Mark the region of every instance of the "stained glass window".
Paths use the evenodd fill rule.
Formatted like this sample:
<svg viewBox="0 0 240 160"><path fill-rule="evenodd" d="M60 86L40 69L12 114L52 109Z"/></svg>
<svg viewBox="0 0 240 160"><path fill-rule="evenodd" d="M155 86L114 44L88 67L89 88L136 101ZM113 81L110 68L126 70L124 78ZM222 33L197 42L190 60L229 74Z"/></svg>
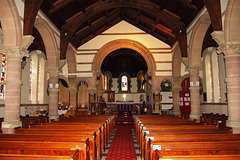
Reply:
<svg viewBox="0 0 240 160"><path fill-rule="evenodd" d="M122 82L121 80L122 84L121 87L122 85L122 91L128 91L128 86L127 82L128 82L127 76L122 76Z"/></svg>
<svg viewBox="0 0 240 160"><path fill-rule="evenodd" d="M2 53L2 57L1 72L1 76L0 87L1 85L0 92L0 99L4 99L4 83L5 75L5 71L6 67L5 69L6 65L6 57L4 53Z"/></svg>
<svg viewBox="0 0 240 160"><path fill-rule="evenodd" d="M33 69L33 65L32 56L30 58L30 72L29 76L30 80L29 89L29 100L32 100L32 84L33 72L32 74Z"/></svg>
<svg viewBox="0 0 240 160"><path fill-rule="evenodd" d="M107 90L108 90L108 76L106 74L104 77L104 89Z"/></svg>

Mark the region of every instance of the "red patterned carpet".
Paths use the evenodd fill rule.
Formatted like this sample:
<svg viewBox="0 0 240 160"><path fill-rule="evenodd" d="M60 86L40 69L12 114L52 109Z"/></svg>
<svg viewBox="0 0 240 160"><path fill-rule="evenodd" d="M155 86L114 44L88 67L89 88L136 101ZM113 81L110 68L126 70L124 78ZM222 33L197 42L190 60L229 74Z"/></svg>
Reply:
<svg viewBox="0 0 240 160"><path fill-rule="evenodd" d="M137 160L133 141L132 133L131 129L134 127L131 125L116 125L115 128L117 131L114 137L110 148L107 155L106 160Z"/></svg>

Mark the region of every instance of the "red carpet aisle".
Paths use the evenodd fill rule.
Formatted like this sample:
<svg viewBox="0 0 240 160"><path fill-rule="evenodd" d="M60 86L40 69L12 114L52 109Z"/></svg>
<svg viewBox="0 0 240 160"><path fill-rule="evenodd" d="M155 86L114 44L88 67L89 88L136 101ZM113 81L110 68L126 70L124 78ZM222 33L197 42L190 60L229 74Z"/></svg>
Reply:
<svg viewBox="0 0 240 160"><path fill-rule="evenodd" d="M110 148L107 155L106 160L137 160L135 150L133 141L132 130L130 130L134 127L131 125L116 125L117 132L116 132L114 137Z"/></svg>

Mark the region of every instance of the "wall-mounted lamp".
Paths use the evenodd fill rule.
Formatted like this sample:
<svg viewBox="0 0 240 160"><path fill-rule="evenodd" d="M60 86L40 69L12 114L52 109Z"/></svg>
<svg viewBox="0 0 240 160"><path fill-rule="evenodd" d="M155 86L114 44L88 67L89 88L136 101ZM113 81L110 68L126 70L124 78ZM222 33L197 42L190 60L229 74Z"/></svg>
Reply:
<svg viewBox="0 0 240 160"><path fill-rule="evenodd" d="M194 86L194 84L191 80L190 82L190 86Z"/></svg>
<svg viewBox="0 0 240 160"><path fill-rule="evenodd" d="M59 84L55 84L55 88L58 89L59 88Z"/></svg>
<svg viewBox="0 0 240 160"><path fill-rule="evenodd" d="M196 86L200 86L200 84L198 80L196 83Z"/></svg>
<svg viewBox="0 0 240 160"><path fill-rule="evenodd" d="M49 84L49 88L53 88L53 84Z"/></svg>

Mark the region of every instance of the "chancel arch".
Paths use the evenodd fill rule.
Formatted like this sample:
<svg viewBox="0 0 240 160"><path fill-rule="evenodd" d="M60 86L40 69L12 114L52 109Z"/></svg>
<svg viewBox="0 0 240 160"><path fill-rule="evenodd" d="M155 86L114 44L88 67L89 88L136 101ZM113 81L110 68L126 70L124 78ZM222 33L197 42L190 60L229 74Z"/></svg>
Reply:
<svg viewBox="0 0 240 160"><path fill-rule="evenodd" d="M107 55L114 51L118 49L125 48L131 49L134 50L140 54L145 60L148 68L148 72L151 72L153 76L154 75L155 75L156 68L155 64L154 59L150 52L145 46L140 43L139 42L127 39L118 39L120 40L115 40L108 43L101 48L96 55L93 61L93 64L92 68L93 72L98 73L96 72L101 72L101 65L103 61Z"/></svg>

